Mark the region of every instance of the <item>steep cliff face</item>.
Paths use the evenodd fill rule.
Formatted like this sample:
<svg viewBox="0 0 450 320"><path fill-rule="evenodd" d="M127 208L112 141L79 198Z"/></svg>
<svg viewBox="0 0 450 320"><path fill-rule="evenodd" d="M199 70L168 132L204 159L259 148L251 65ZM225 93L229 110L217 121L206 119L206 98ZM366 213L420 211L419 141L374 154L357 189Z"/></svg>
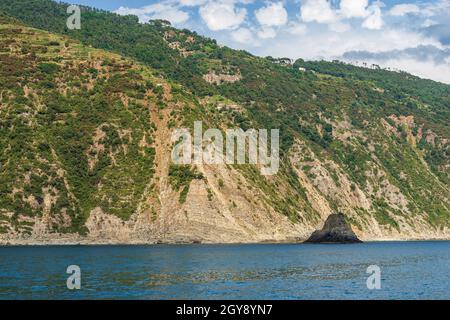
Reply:
<svg viewBox="0 0 450 320"><path fill-rule="evenodd" d="M182 74L163 73L164 67L154 69L145 60L126 58L118 54L91 48L73 38L30 28L3 16L0 22L0 243L119 243L303 241L334 211L344 211L352 228L361 240L450 238L450 209L448 177L448 128L441 124L442 106L450 100L449 86L436 84L443 92L434 102L409 93L405 101L395 98L391 86L377 91L372 81L346 79L322 72L303 72L229 49L204 48L213 44L173 29L156 29L163 42L176 49L171 54L180 65L194 56L194 71L200 87L190 87ZM202 121L205 128L279 128L281 132L281 164L277 175L263 176L256 165L174 165L171 161L173 129L183 127L193 131L193 121ZM203 81L206 74L225 74L234 81ZM405 102L413 99L418 108L405 109ZM198 54L213 50L220 50L211 57Z"/></svg>

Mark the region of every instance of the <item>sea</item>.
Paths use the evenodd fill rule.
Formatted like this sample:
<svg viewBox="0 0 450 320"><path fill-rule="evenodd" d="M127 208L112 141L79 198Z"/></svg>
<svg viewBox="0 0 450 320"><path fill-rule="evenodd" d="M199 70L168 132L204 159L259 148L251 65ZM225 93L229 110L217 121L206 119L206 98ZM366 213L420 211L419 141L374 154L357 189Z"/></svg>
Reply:
<svg viewBox="0 0 450 320"><path fill-rule="evenodd" d="M410 300L421 299L450 300L450 241L445 241L409 242L370 242L359 244L252 244L218 245L197 244L193 245L99 246L8 246L0 247L0 299L55 299L59 300L94 299L162 299L166 300L181 299L207 299L310 300L337 299L341 300L403 299Z"/></svg>

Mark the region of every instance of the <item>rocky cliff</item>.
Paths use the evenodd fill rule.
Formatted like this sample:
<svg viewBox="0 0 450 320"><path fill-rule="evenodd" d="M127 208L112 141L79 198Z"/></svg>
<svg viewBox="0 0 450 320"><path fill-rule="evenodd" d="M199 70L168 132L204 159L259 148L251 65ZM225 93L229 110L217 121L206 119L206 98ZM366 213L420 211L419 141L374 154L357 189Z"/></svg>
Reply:
<svg viewBox="0 0 450 320"><path fill-rule="evenodd" d="M176 73L160 59L158 66L150 61L157 53L139 54L111 43L111 52L94 48L88 34L62 35L28 27L25 3L20 22L2 15L0 22L0 243L123 243L304 241L334 211L344 212L353 231L361 240L416 239L450 239L450 221L448 143L449 133L445 118L448 113L450 86L385 71L384 78L363 69L338 65L305 65L310 72L298 71L298 66L278 65L265 59L217 46L213 41L165 26L151 25L138 27L158 38L168 60L180 68ZM173 129L183 127L193 131L193 121L202 121L208 128L279 128L281 133L281 164L277 175L263 176L255 165L174 165L171 161ZM109 19L130 19L96 12L92 19L100 17L107 27ZM227 75L234 80L204 81L207 74ZM417 82L429 87L430 98L415 88ZM39 19L42 29L52 29L43 19ZM334 73L335 68L345 68L347 73ZM144 42L136 47L155 48Z"/></svg>

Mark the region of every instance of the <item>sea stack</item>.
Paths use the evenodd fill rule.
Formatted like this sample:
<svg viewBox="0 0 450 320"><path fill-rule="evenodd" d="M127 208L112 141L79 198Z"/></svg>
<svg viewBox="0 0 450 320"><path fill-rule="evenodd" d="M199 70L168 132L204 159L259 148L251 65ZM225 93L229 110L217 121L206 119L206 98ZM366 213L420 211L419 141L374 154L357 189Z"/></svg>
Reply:
<svg viewBox="0 0 450 320"><path fill-rule="evenodd" d="M310 237L304 242L308 243L362 243L355 234L345 219L345 217L341 212L336 214L331 214L326 220L322 229L314 231Z"/></svg>

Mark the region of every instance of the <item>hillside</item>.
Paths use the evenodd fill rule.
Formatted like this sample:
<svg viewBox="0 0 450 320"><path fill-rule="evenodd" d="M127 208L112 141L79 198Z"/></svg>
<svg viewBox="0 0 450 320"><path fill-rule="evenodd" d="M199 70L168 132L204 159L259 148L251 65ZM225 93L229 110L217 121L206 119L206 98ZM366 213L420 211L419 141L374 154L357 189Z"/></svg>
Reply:
<svg viewBox="0 0 450 320"><path fill-rule="evenodd" d="M338 63L297 61L291 65L220 46L187 30L177 30L158 21L143 25L134 17L121 17L114 14L83 8L83 29L74 31L65 30L65 5L43 0L0 2L0 92L0 238L5 242L85 241L90 242L192 242L283 241L307 238L334 210L343 212L360 239L429 239L450 237L449 164L449 126L450 86L400 73L360 68ZM280 128L282 163L278 175L264 177L253 165L209 165L177 166L170 163L172 128L191 127L197 119L210 128Z"/></svg>

